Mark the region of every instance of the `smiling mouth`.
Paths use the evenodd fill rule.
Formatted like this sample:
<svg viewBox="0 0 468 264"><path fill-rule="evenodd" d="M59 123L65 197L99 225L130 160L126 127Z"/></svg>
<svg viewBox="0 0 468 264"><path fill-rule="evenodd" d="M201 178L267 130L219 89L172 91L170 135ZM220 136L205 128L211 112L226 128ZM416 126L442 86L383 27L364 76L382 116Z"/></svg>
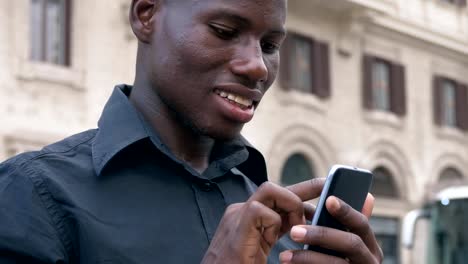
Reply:
<svg viewBox="0 0 468 264"><path fill-rule="evenodd" d="M227 101L239 107L244 110L254 107L254 101L236 94L220 90L221 89L215 89L214 92Z"/></svg>

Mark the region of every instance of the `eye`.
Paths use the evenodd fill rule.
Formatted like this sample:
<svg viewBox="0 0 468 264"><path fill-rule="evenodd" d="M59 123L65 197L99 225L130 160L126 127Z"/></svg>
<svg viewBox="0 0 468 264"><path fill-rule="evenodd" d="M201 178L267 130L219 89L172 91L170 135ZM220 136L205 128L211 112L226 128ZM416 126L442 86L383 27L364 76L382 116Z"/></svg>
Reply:
<svg viewBox="0 0 468 264"><path fill-rule="evenodd" d="M237 37L238 33L239 32L235 29L228 27L224 25L216 24L210 24L209 26L218 37L224 40L229 40L234 38Z"/></svg>
<svg viewBox="0 0 468 264"><path fill-rule="evenodd" d="M265 41L261 43L261 47L263 52L267 54L272 54L278 51L279 49L279 45L274 42L269 41Z"/></svg>

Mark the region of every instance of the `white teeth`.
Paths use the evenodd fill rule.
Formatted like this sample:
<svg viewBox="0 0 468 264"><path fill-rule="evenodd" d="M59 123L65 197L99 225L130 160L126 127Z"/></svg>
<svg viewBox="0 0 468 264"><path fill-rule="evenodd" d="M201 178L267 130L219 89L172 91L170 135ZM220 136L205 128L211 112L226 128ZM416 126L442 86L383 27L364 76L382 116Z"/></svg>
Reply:
<svg viewBox="0 0 468 264"><path fill-rule="evenodd" d="M249 107L253 104L253 101L249 99L241 97L242 96L235 95L227 92L216 90L216 93L222 97L228 99L244 106Z"/></svg>
<svg viewBox="0 0 468 264"><path fill-rule="evenodd" d="M243 98L236 96L238 97L236 97L232 100L236 102L236 103L243 104L244 101Z"/></svg>
<svg viewBox="0 0 468 264"><path fill-rule="evenodd" d="M240 97L236 97L235 100L235 102L241 104L245 106L250 106L252 104L252 100L251 100L244 98Z"/></svg>

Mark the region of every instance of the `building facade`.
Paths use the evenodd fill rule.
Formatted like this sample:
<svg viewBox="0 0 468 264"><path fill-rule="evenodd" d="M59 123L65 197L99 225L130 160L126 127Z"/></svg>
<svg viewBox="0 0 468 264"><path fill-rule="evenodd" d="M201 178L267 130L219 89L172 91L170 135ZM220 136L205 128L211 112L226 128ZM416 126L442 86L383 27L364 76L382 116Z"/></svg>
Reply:
<svg viewBox="0 0 468 264"><path fill-rule="evenodd" d="M410 210L422 206L430 191L437 186L457 183L468 177L468 92L468 9L464 0L289 0L288 37L282 48L281 73L262 102L253 121L242 132L265 155L271 180L280 184L289 184L303 179L326 176L329 167L334 164L347 164L373 170L375 175L373 191L377 198L372 223L387 256L385 263L424 263L414 259L414 252L405 251L398 243L402 217ZM0 161L20 152L37 148L76 132L95 127L102 108L116 83L133 83L135 59L137 45L128 23L129 0L81 1L63 0L19 0L0 2L0 120ZM424 256L422 246L414 251Z"/></svg>
<svg viewBox="0 0 468 264"><path fill-rule="evenodd" d="M0 129L0 159L3 160L16 153L30 149L34 149L84 129L95 127L104 104L112 91L114 85L120 83L132 83L135 70L135 57L137 44L128 25L128 11L129 1L95 1L47 0L20 0L18 1L1 1L0 6L0 86L0 118L2 122Z"/></svg>

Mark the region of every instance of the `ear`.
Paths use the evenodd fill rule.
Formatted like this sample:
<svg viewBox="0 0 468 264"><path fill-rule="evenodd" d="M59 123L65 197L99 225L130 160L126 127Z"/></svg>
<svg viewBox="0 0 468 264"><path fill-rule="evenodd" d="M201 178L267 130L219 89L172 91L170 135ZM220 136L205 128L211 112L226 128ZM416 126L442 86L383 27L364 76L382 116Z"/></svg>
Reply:
<svg viewBox="0 0 468 264"><path fill-rule="evenodd" d="M133 0L130 9L129 18L132 29L138 40L144 43L151 43L151 37L154 27L154 20L155 14L160 4L160 0Z"/></svg>

